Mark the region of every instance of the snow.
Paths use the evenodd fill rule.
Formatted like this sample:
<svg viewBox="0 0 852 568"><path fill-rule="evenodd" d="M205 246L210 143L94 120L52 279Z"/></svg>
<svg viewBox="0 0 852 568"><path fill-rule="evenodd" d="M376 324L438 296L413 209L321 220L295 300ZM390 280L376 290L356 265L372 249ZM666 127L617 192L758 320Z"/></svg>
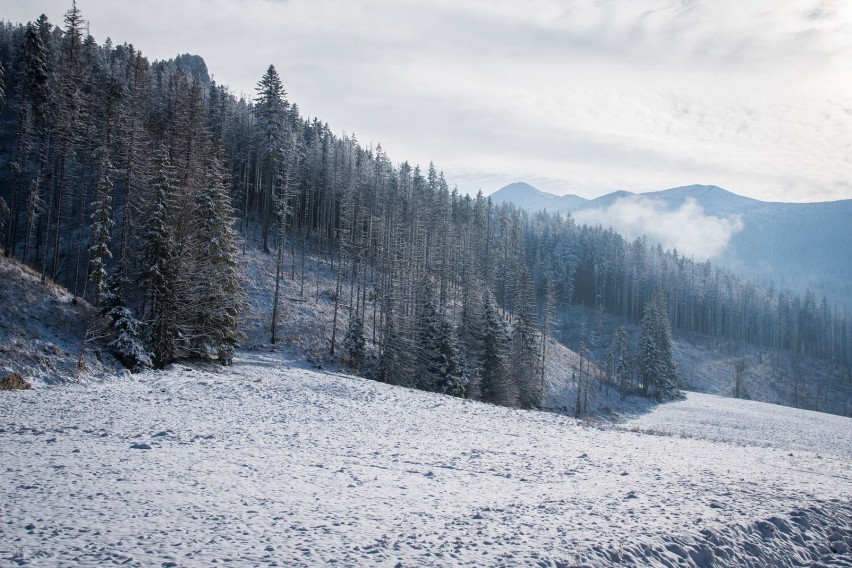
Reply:
<svg viewBox="0 0 852 568"><path fill-rule="evenodd" d="M692 566L731 565L852 565L852 475L850 469L852 419L696 394L615 425L590 424L555 414L507 409L308 369L275 352L240 352L231 367L174 365L165 371L125 374L86 385L67 383L0 396L0 565L207 565L220 562L241 565L588 565L636 564Z"/></svg>
<svg viewBox="0 0 852 568"><path fill-rule="evenodd" d="M112 372L121 366L113 357L90 342L83 357L84 368L77 368L81 348L87 334L86 325L96 311L80 298L74 298L70 292L48 280L41 284L40 274L14 260L0 256L0 377L9 372L18 372L28 381L36 385L86 378L90 376Z"/></svg>
<svg viewBox="0 0 852 568"><path fill-rule="evenodd" d="M789 408L779 410L778 406L766 403L727 398L709 394L687 393L687 400L658 406L651 411L628 422L629 428L702 439L728 441L748 446L760 446L836 456L852 461L852 419L818 412Z"/></svg>

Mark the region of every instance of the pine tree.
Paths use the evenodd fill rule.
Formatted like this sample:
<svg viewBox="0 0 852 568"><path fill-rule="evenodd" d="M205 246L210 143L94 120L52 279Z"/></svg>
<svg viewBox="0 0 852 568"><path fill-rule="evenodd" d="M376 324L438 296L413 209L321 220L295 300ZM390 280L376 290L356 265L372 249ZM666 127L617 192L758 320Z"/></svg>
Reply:
<svg viewBox="0 0 852 568"><path fill-rule="evenodd" d="M207 182L197 197L194 209L191 234L194 241L193 252L194 256L191 295L195 316L191 324L193 349L197 355L206 356L216 353L221 363L228 364L239 341L237 329L239 314L247 303L240 276L238 263L239 247L239 237L233 227L236 220L225 185L224 169L220 161L214 158L208 167Z"/></svg>
<svg viewBox="0 0 852 568"><path fill-rule="evenodd" d="M538 370L539 360L539 336L534 314L535 308L532 284L529 272L524 266L521 271L520 278L516 290L516 297L515 301L516 313L512 332L510 372L519 395L519 403L522 408L540 408L543 396Z"/></svg>
<svg viewBox="0 0 852 568"><path fill-rule="evenodd" d="M673 357L673 345L665 296L659 289L645 306L640 337L639 369L645 395L655 400L660 401L675 399L682 396L679 389L679 379Z"/></svg>
<svg viewBox="0 0 852 568"><path fill-rule="evenodd" d="M436 376L435 391L452 396L465 397L467 392L467 379L463 376L460 361L460 357L453 331L453 326L446 317L441 317L438 329L436 358L433 363Z"/></svg>
<svg viewBox="0 0 852 568"><path fill-rule="evenodd" d="M343 345L348 361L353 369L360 372L364 367L366 360L366 345L363 330L363 323L361 319L354 310L350 310L349 317L349 322Z"/></svg>
<svg viewBox="0 0 852 568"><path fill-rule="evenodd" d="M462 376L458 351L452 331L452 326L444 314L439 312L427 283L422 293L424 297L418 320L417 348L418 388L425 390L458 396L464 396L466 384Z"/></svg>
<svg viewBox="0 0 852 568"><path fill-rule="evenodd" d="M623 326L618 329L614 335L606 356L605 365L606 372L609 382L615 384L623 401L632 386L633 364L633 356L630 342L630 338L626 330Z"/></svg>
<svg viewBox="0 0 852 568"><path fill-rule="evenodd" d="M481 371L480 388L483 401L506 406L515 406L518 394L508 380L505 358L505 352L508 339L508 331L506 325L499 312L499 308L492 293L487 290L485 297L481 335L481 342L480 365Z"/></svg>
<svg viewBox="0 0 852 568"><path fill-rule="evenodd" d="M155 368L162 369L176 358L179 332L176 314L177 304L178 269L175 254L176 245L170 221L173 214L172 196L174 192L171 167L166 148L161 148L155 159L156 170L153 191L153 198L141 244L141 272L139 281L145 296L145 307L146 347L151 354Z"/></svg>
<svg viewBox="0 0 852 568"><path fill-rule="evenodd" d="M143 335L143 324L134 317L132 310L125 305L122 295L123 279L121 272L117 272L106 279L105 290L101 297L102 305L101 314L110 317L110 331L113 338L108 344L110 351L127 367L133 372L153 365L150 355L145 348L142 339Z"/></svg>
<svg viewBox="0 0 852 568"><path fill-rule="evenodd" d="M106 260L113 257L110 249L111 233L114 223L112 215L113 181L113 167L106 148L101 146L96 152L99 157L99 163L96 190L96 199L93 204L92 223L92 243L89 249L89 279L94 287L94 306L98 306L106 285Z"/></svg>

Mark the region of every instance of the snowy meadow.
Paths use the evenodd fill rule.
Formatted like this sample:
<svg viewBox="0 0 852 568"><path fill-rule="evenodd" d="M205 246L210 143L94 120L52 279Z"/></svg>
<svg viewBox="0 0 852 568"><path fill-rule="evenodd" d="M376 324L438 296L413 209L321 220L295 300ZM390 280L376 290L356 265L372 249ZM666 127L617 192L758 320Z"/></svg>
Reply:
<svg viewBox="0 0 852 568"><path fill-rule="evenodd" d="M0 396L0 566L76 565L190 566L215 564L301 566L326 565L481 565L849 566L852 543L852 419L694 393L619 424L593 424L554 414L503 408L310 369L277 353L239 353L233 367L173 365L167 369L85 384L63 384Z"/></svg>

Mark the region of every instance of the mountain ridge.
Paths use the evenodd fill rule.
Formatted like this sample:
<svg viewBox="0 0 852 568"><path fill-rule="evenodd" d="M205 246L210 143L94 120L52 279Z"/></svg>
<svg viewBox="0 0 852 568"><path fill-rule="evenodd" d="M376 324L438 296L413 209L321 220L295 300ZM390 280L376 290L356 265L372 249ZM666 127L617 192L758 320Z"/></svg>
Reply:
<svg viewBox="0 0 852 568"><path fill-rule="evenodd" d="M701 208L695 214L701 219L729 220L738 226L720 252L709 257L711 261L742 276L767 284L801 293L811 291L819 298L824 297L852 307L852 267L847 254L852 247L852 228L848 222L852 215L852 199L801 203L763 201L740 195L715 185L696 184L643 193L620 190L591 199L578 198L573 205L563 206L558 197L523 183L515 183L500 189L491 196L495 203L510 202L523 209L533 212L545 209L552 213L572 213L580 223L584 217L594 218L596 224L612 223L612 228L620 233L619 222L624 220L625 212L611 209L616 203L635 200L656 216L676 212L691 201ZM653 217L648 223L648 234L653 230Z"/></svg>

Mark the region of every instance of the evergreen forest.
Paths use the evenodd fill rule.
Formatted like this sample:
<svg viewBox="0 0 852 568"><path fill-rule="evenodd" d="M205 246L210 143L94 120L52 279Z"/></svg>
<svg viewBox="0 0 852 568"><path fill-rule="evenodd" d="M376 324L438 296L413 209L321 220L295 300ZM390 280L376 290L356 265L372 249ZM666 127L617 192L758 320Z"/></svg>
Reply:
<svg viewBox="0 0 852 568"><path fill-rule="evenodd" d="M603 312L642 331L634 337L623 327L604 346L590 334L587 354L620 392L640 392L659 401L679 396L680 382L671 354L673 338L709 337L716 346L754 346L767 356L810 357L847 372L852 366L852 323L844 310L824 298L761 287L730 272L640 239L630 241L602 226L579 226L568 214L528 213L508 204L496 206L486 196L461 194L436 166L393 162L382 146L365 145L353 134L339 134L319 119L302 116L273 64L259 73L256 94L248 101L211 79L202 57L185 54L166 61L149 61L136 46L92 37L75 2L59 23L42 16L26 24L0 22L0 246L6 256L18 259L99 309L113 350L128 367L162 367L181 358L206 358L228 363L240 343L239 322L248 302L241 283L239 257L255 246L275 269L274 302L269 314L269 343L282 343L280 302L287 287L304 285L306 257L326 264L335 274L333 333L327 338L329 354L375 380L524 408L541 407L547 340L570 330L577 307Z"/></svg>

